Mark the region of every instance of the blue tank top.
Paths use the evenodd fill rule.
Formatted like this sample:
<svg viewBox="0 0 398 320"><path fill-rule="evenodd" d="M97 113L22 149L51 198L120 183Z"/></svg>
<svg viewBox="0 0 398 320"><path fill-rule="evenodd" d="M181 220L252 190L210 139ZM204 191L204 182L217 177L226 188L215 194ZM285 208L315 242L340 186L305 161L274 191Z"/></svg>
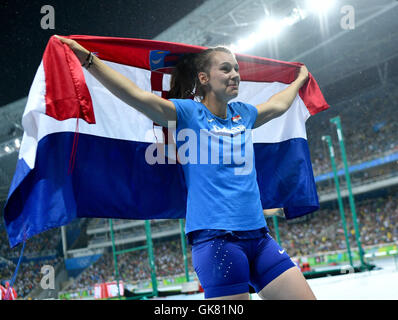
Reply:
<svg viewBox="0 0 398 320"><path fill-rule="evenodd" d="M257 109L252 105L239 102L228 103L226 119L219 118L211 113L202 103L189 99L170 99L176 107L177 117L176 142L179 161L182 166L188 191L185 234L199 230L245 231L261 229L266 227L257 180L251 131L257 116Z"/></svg>

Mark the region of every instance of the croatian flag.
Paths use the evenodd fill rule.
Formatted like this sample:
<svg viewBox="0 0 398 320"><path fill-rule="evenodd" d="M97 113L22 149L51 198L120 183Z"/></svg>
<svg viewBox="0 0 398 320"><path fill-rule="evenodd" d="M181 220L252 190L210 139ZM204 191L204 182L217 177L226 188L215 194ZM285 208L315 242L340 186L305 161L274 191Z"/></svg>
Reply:
<svg viewBox="0 0 398 320"><path fill-rule="evenodd" d="M82 67L71 49L52 36L49 41L31 87L22 121L24 132L15 174L9 192L4 212L4 218L11 247L46 230L68 224L76 218L155 219L177 219L185 217L187 192L181 165L174 161L150 164L145 159L145 151L156 142L160 146L169 143L167 131L113 95L86 70ZM255 163L263 208L284 208L287 220L318 210L319 205L306 136L305 122L311 116L329 107L313 77L309 74L309 80L301 89L290 109L283 115L252 131L255 154ZM70 37L94 53L108 65L130 79L143 89L159 95L165 98L170 87L170 75L177 60L184 54L200 52L203 47L159 41L75 35ZM255 105L266 101L274 94L282 90L296 78L300 63L290 63L245 55L237 54L241 75L240 94L235 100Z"/></svg>

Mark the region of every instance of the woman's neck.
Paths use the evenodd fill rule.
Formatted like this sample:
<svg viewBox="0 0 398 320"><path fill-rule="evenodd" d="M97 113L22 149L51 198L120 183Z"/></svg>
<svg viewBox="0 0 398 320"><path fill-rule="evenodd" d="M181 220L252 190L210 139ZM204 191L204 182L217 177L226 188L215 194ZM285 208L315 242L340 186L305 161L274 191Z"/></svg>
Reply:
<svg viewBox="0 0 398 320"><path fill-rule="evenodd" d="M209 94L205 96L201 103L205 105L213 114L220 118L226 119L227 117L227 102L224 102Z"/></svg>

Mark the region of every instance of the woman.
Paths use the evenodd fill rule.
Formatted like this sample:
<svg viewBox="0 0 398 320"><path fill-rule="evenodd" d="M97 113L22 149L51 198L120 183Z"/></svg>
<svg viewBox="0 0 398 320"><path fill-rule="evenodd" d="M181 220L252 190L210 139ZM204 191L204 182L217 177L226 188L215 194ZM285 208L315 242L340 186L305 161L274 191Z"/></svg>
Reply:
<svg viewBox="0 0 398 320"><path fill-rule="evenodd" d="M208 137L220 141L231 150L238 144L245 149L245 159L249 158L249 169L243 168L242 163L217 159L216 163L184 163L183 168L188 191L186 222L186 232L192 248L193 265L203 288L207 299L249 299L249 283L262 299L316 299L302 274L287 254L269 235L261 204L254 166L253 147L250 131L281 115L290 107L300 88L308 79L308 71L305 66L301 67L297 79L285 89L271 97L267 102L254 106L240 102L227 103L237 96L240 82L239 66L235 57L229 50L223 47L212 48L195 55L187 55L179 62L172 77L168 100L141 89L130 80L112 69L75 41L57 36L57 38L72 49L82 64L95 77L113 94L160 125L166 127L174 123L178 133L189 129L198 136L205 131ZM190 99L193 95L200 96L201 102ZM223 153L223 157L234 156L234 152ZM217 144L210 147L211 151L219 151ZM203 152L203 147L197 146L197 153ZM177 141L177 148L181 147L181 141Z"/></svg>

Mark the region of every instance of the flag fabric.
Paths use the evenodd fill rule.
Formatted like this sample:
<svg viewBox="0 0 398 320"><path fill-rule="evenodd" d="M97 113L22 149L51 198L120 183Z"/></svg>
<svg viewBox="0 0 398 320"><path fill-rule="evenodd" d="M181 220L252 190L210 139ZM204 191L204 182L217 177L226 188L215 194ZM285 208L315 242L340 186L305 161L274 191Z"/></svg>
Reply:
<svg viewBox="0 0 398 320"><path fill-rule="evenodd" d="M51 36L31 87L22 120L24 132L15 173L10 188L4 211L4 219L11 247L46 230L68 224L77 218L154 219L179 219L185 217L187 193L181 164L170 161L149 163L144 159L150 145L163 146L169 142L166 128L160 127L144 115L114 96L82 66L70 48ZM252 131L258 182L263 208L283 208L287 219L298 217L319 209L319 205L306 136L305 122L310 116L329 108L313 76L309 73L309 78L286 113ZM170 85L171 72L177 60L184 54L200 52L204 47L148 40L76 35L67 37L73 39L95 54L108 65L130 79L143 89L166 98ZM301 64L285 62L240 54L236 54L241 76L239 95L234 101L241 101L255 105L266 101L274 94L282 90L295 80Z"/></svg>
<svg viewBox="0 0 398 320"><path fill-rule="evenodd" d="M5 298L6 293L6 289L0 284L0 300L4 300Z"/></svg>

